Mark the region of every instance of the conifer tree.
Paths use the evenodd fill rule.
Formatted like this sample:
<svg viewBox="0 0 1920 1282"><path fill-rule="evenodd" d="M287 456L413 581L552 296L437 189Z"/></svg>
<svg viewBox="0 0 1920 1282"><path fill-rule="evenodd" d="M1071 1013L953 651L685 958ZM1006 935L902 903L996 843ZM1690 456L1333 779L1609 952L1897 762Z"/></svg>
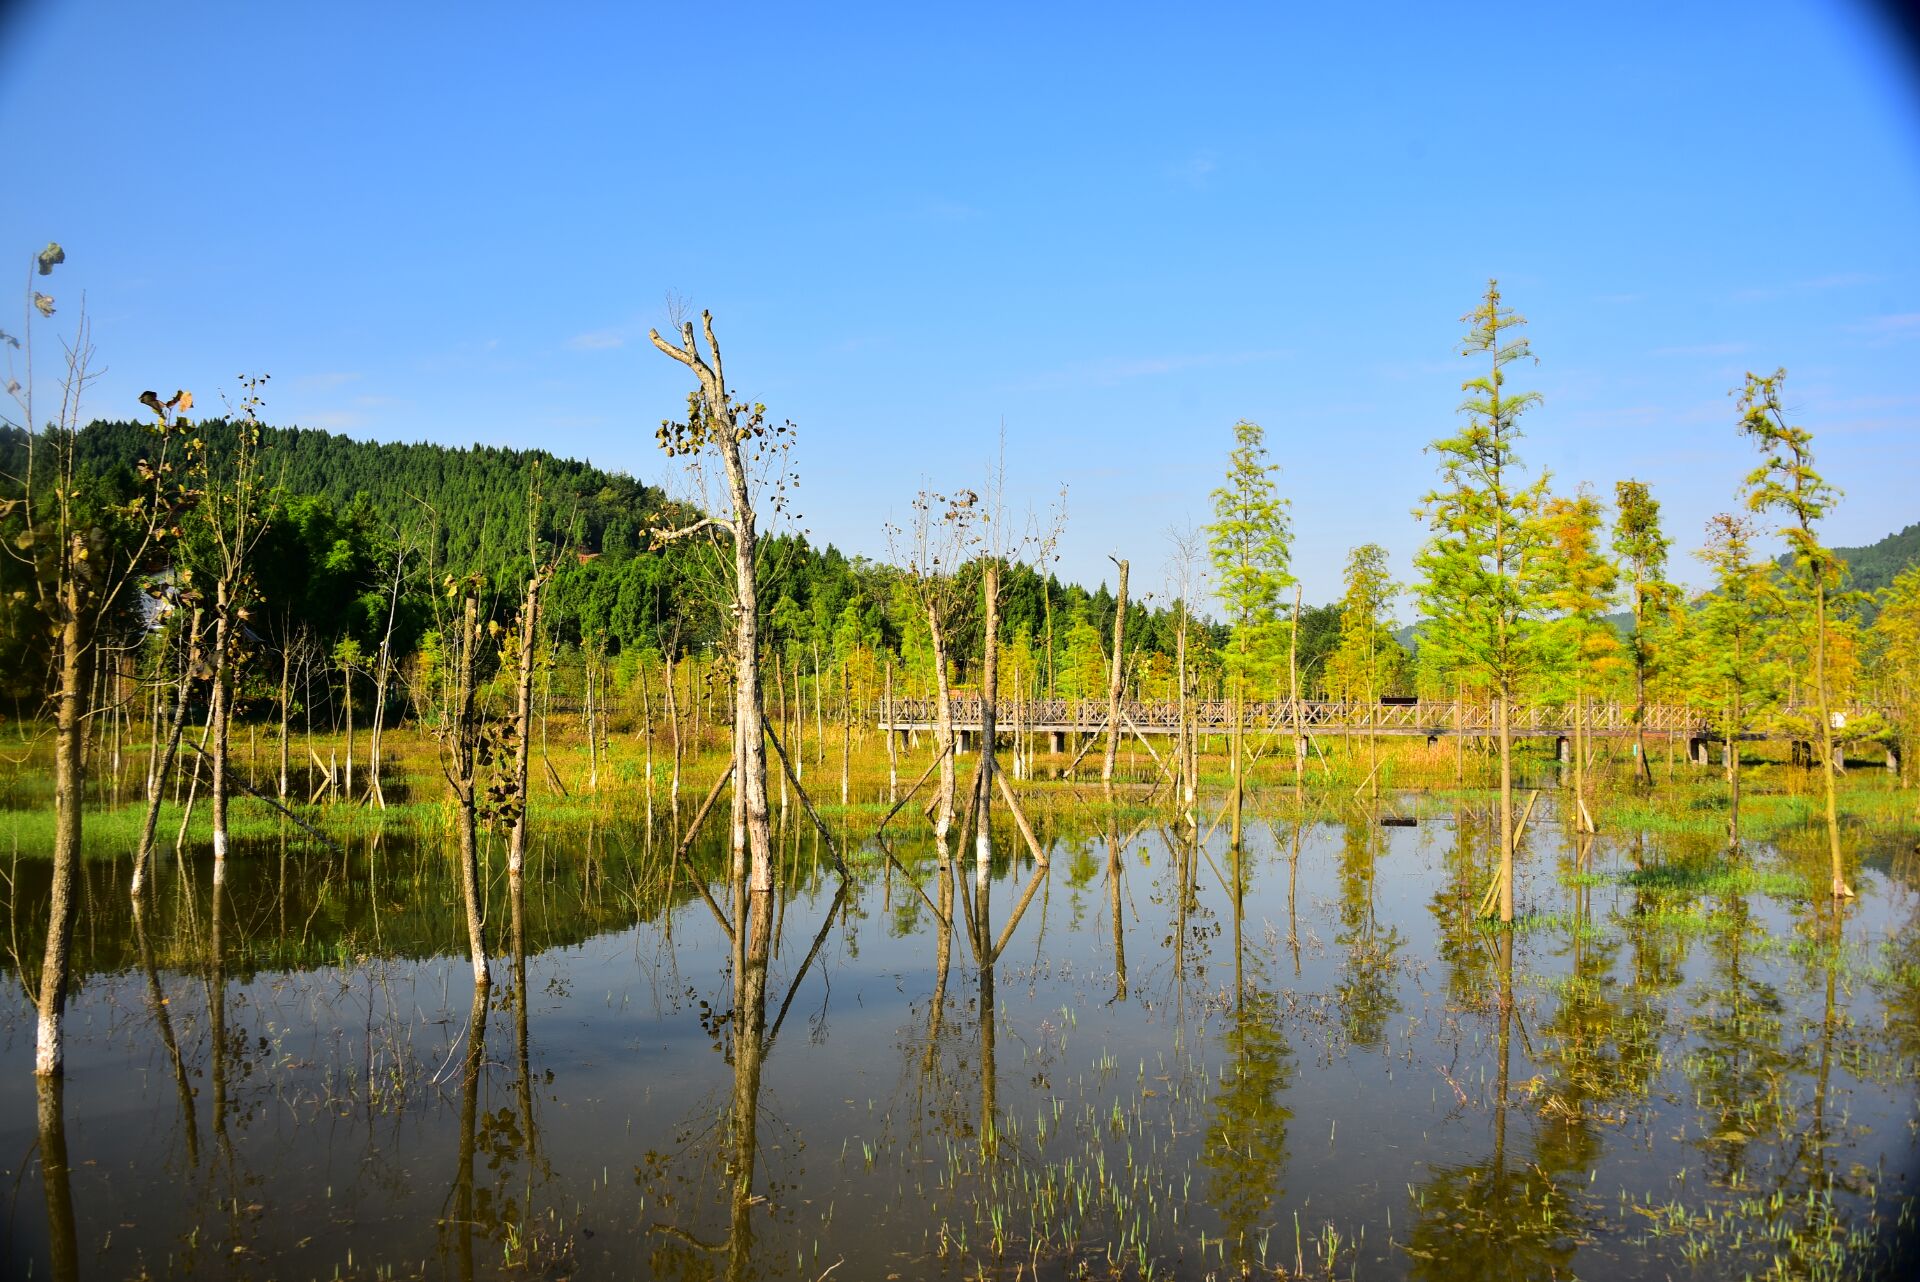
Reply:
<svg viewBox="0 0 1920 1282"><path fill-rule="evenodd" d="M1289 570L1291 535L1288 500L1280 495L1274 479L1280 465L1269 462L1261 426L1243 419L1234 425L1235 442L1224 484L1213 491L1214 521L1207 527L1210 557L1215 573L1215 593L1225 609L1232 637L1227 663L1232 685L1233 798L1231 840L1236 849L1240 844L1244 798L1244 725L1247 681L1275 627L1283 591L1294 582Z"/></svg>
<svg viewBox="0 0 1920 1282"><path fill-rule="evenodd" d="M1506 367L1533 358L1527 340L1513 334L1526 320L1503 304L1497 281L1490 281L1482 304L1462 319L1470 326L1461 344L1462 356L1488 358L1489 371L1462 384L1467 396L1458 409L1468 421L1457 435L1436 440L1429 448L1441 457L1441 486L1428 494L1419 512L1435 534L1416 562L1425 576L1418 590L1428 624L1422 643L1438 645L1452 668L1489 689L1493 701L1500 760L1500 832L1498 911L1502 921L1512 921L1513 804L1510 705L1521 680L1536 662L1538 616L1547 605L1540 584L1525 573L1530 558L1540 551L1544 540L1537 519L1546 495L1546 476L1524 486L1518 448L1521 415L1541 402L1538 393L1509 390Z"/></svg>
<svg viewBox="0 0 1920 1282"><path fill-rule="evenodd" d="M1378 544L1370 543L1351 549L1345 572L1345 589L1341 603L1339 640L1329 662L1331 685L1336 684L1347 701L1364 701L1370 707L1376 706L1379 694L1392 680L1401 654L1383 616L1399 587L1389 576L1387 551ZM1377 768L1377 736L1368 734L1369 781Z"/></svg>
<svg viewBox="0 0 1920 1282"><path fill-rule="evenodd" d="M1880 608L1870 634L1876 650L1876 669L1881 696L1887 707L1903 786L1911 781L1914 751L1920 748L1920 563L1907 567L1879 595Z"/></svg>
<svg viewBox="0 0 1920 1282"><path fill-rule="evenodd" d="M1833 898L1851 898L1853 893L1845 878L1837 818L1835 752L1828 667L1829 631L1829 593L1840 585L1845 563L1818 542L1815 525L1842 495L1815 471L1811 432L1786 422L1781 396L1786 370L1778 369L1772 376L1747 375L1744 387L1737 393L1741 432L1753 440L1765 460L1746 477L1744 491L1750 512L1778 511L1785 519L1782 530L1790 546L1787 581L1810 610L1813 639L1815 713L1818 724L1812 729L1820 756Z"/></svg>
<svg viewBox="0 0 1920 1282"><path fill-rule="evenodd" d="M1652 779L1645 744L1644 726L1648 677L1660 659L1655 621L1663 616L1672 593L1664 574L1671 541L1663 536L1660 524L1660 505L1645 482L1629 479L1616 483L1616 518L1612 546L1629 586L1634 627L1628 648L1635 672L1634 747L1637 774L1647 783Z"/></svg>
<svg viewBox="0 0 1920 1282"><path fill-rule="evenodd" d="M1766 564L1754 562L1751 554L1752 522L1732 514L1718 514L1707 523L1707 544L1698 555L1713 571L1714 583L1697 614L1698 638L1696 661L1690 665L1699 683L1693 699L1718 715L1724 746L1729 794L1728 849L1736 853L1740 846L1740 737L1775 687L1770 678L1771 668L1760 659L1766 618L1779 603Z"/></svg>
<svg viewBox="0 0 1920 1282"><path fill-rule="evenodd" d="M1583 487L1575 496L1549 499L1542 512L1542 521L1548 541L1547 552L1530 571L1545 578L1549 603L1560 613L1552 628L1565 649L1567 676L1575 712L1573 746L1575 808L1584 810L1591 761L1589 707L1593 690L1620 660L1618 636L1603 616L1613 602L1619 570L1601 551L1600 532L1602 513L1600 501Z"/></svg>

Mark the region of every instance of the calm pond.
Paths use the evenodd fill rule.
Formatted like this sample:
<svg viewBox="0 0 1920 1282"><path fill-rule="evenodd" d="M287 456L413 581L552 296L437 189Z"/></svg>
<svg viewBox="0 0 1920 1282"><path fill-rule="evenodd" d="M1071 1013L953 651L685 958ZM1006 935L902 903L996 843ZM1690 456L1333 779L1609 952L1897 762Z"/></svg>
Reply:
<svg viewBox="0 0 1920 1282"><path fill-rule="evenodd" d="M1844 912L1810 896L1791 842L1755 849L1742 867L1679 835L1600 836L1582 862L1551 815L1529 833L1517 896L1530 915L1509 932L1474 921L1491 856L1486 814L1403 796L1376 807L1259 814L1237 862L1222 830L1202 840L1124 808L1086 807L1043 824L1053 860L1039 870L1011 829L984 879L970 857L945 875L924 836L858 845L847 884L797 812L781 830L784 865L765 977L722 922L738 915L726 880L672 865L675 825L551 829L530 864L519 956L497 858L487 915L496 982L476 1005L459 934L456 886L437 831L392 827L337 854L298 839L250 841L216 897L209 863L166 860L144 921L129 914L125 861L87 864L65 1086L39 1099L30 1069L34 1022L10 961L0 1020L0 1148L6 1163L8 1277L1125 1277L1596 1278L1904 1275L1920 1152L1920 874L1897 848L1868 853ZM45 862L15 860L9 903L19 956L37 948ZM709 841L693 863L713 873L724 857Z"/></svg>

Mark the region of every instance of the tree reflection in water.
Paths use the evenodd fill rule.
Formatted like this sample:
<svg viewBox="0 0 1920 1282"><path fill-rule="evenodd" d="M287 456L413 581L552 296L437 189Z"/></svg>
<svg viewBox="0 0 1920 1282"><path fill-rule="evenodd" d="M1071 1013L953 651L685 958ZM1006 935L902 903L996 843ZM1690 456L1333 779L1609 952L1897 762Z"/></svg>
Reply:
<svg viewBox="0 0 1920 1282"><path fill-rule="evenodd" d="M1230 851L1229 892L1235 960L1233 1001L1222 1043L1223 1063L1213 1091L1212 1110L1200 1163L1208 1172L1208 1201L1219 1217L1224 1240L1233 1260L1244 1270L1265 1253L1258 1233L1273 1206L1285 1196L1281 1179L1287 1160L1287 1141L1294 1110L1285 1102L1294 1071L1293 1053L1283 1033L1277 1001L1261 983L1261 964L1256 958L1249 967L1244 927L1246 880L1243 849Z"/></svg>

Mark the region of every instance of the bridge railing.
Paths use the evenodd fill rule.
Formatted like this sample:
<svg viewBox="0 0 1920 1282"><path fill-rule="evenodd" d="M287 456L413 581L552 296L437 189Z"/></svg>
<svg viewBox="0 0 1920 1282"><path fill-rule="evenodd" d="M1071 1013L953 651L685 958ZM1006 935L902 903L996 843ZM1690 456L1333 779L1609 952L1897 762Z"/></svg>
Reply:
<svg viewBox="0 0 1920 1282"><path fill-rule="evenodd" d="M1386 704L1365 701L1283 700L1250 701L1245 708L1247 729L1255 732L1316 731L1493 735L1498 728L1493 708L1488 703L1449 701ZM1027 730L1098 734L1106 729L1108 706L1105 698L1002 700L996 704L996 722L1003 731ZM1534 734L1572 731L1581 726L1599 733L1618 734L1632 730L1636 714L1633 704L1594 701L1583 710L1577 703L1515 705L1509 723L1515 732ZM1707 735L1711 724L1707 713L1685 705L1646 705L1640 724L1650 734ZM1170 733L1178 729L1181 713L1177 702L1126 700L1121 703L1122 728L1148 733ZM932 728L938 719L935 699L899 698L879 714L882 723L895 729ZM1233 703L1228 700L1196 700L1190 706L1193 723L1201 734L1225 733L1233 728ZM979 697L961 695L951 699L955 728L974 730L980 725L982 708ZM1788 708L1777 714L1789 718L1811 718L1812 709ZM1847 709L1850 721L1872 709Z"/></svg>

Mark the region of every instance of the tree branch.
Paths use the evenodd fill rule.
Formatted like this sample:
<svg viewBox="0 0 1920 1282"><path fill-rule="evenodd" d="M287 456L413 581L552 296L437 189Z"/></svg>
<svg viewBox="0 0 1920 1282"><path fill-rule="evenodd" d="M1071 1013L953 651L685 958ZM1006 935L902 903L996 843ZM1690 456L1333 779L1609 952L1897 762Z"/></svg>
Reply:
<svg viewBox="0 0 1920 1282"><path fill-rule="evenodd" d="M648 530L648 534L662 543L669 543L692 535L707 527L716 527L726 531L731 537L735 532L732 522L723 518L708 516L688 526L675 530L656 528Z"/></svg>

